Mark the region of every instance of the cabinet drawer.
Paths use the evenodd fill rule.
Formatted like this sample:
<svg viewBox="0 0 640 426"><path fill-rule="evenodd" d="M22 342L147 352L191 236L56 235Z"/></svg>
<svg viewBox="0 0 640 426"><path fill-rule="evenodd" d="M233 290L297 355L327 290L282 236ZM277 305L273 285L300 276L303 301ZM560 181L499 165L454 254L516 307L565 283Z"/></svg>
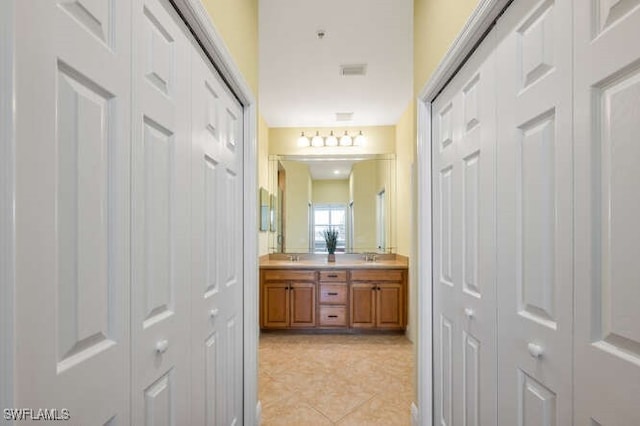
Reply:
<svg viewBox="0 0 640 426"><path fill-rule="evenodd" d="M320 293L319 300L321 304L346 304L347 298L347 286L338 284L320 284Z"/></svg>
<svg viewBox="0 0 640 426"><path fill-rule="evenodd" d="M346 307L342 306L320 306L320 326L347 326L346 311Z"/></svg>
<svg viewBox="0 0 640 426"><path fill-rule="evenodd" d="M402 281L402 270L371 270L362 269L358 270L351 270L351 281Z"/></svg>
<svg viewBox="0 0 640 426"><path fill-rule="evenodd" d="M264 270L264 279L268 281L315 281L315 276L316 276L314 271L296 270Z"/></svg>
<svg viewBox="0 0 640 426"><path fill-rule="evenodd" d="M320 281L329 282L346 282L347 278L347 274L346 271L320 271Z"/></svg>

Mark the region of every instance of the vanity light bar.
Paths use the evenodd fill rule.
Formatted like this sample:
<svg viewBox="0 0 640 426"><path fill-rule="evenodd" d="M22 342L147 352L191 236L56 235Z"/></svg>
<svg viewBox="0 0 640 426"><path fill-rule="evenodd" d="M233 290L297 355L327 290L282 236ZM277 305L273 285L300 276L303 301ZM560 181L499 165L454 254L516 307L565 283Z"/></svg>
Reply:
<svg viewBox="0 0 640 426"><path fill-rule="evenodd" d="M349 132L345 130L343 135L339 137L335 136L333 130L331 130L329 136L321 136L317 130L316 133L312 138L308 138L303 131L297 141L297 145L302 148L311 147L319 148L320 147L334 147L338 146L342 147L359 146L364 146L366 143L366 138L361 130L355 137L353 137L347 133Z"/></svg>

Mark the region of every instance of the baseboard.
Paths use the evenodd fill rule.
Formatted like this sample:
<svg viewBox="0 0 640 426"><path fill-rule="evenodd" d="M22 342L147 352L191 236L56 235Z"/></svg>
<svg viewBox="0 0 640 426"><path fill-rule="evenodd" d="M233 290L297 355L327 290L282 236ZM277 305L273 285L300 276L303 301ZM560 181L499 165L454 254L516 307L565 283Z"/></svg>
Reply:
<svg viewBox="0 0 640 426"><path fill-rule="evenodd" d="M262 422L261 419L262 410L261 401L258 401L256 407L256 426L260 426Z"/></svg>
<svg viewBox="0 0 640 426"><path fill-rule="evenodd" d="M412 426L420 426L419 423L418 409L414 402L412 402L411 406L411 410Z"/></svg>

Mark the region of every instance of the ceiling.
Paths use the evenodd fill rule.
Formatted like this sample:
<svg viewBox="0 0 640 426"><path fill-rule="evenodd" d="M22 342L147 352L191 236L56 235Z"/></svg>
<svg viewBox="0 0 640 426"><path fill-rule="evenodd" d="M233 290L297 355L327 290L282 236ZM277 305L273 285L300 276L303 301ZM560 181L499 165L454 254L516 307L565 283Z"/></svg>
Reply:
<svg viewBox="0 0 640 426"><path fill-rule="evenodd" d="M259 103L260 113L270 127L310 127L395 125L412 97L412 47L413 0L259 0ZM366 64L366 74L362 76L342 76L340 70L340 65ZM336 113L354 113L351 121L336 121ZM326 34L321 40L317 34L322 29Z"/></svg>
<svg viewBox="0 0 640 426"><path fill-rule="evenodd" d="M309 172L313 180L342 180L349 179L354 161L346 159L341 160L335 159L336 160L324 161L307 161L309 168Z"/></svg>

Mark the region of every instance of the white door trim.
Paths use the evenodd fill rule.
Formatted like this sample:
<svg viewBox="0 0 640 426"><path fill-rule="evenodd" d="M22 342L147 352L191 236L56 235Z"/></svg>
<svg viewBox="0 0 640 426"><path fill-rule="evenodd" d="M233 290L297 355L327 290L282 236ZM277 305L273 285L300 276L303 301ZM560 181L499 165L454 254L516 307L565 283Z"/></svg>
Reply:
<svg viewBox="0 0 640 426"><path fill-rule="evenodd" d="M259 410L257 396L257 356L259 331L258 326L258 247L257 198L257 131L256 98L236 64L221 35L214 26L208 13L200 0L171 0L173 5L183 18L215 67L238 98L244 109L244 129L245 141L244 150L243 203L244 207L243 230L244 257L243 261L244 275L243 291L244 309L244 358L243 362L244 382L244 420L247 425L256 425Z"/></svg>
<svg viewBox="0 0 640 426"><path fill-rule="evenodd" d="M0 98L0 378L0 407L13 408L14 374L14 315L15 293L15 216L14 212L15 190L15 132L14 25L15 1L11 0L3 3L0 18L0 93L4 94Z"/></svg>
<svg viewBox="0 0 640 426"><path fill-rule="evenodd" d="M418 95L417 110L418 198L418 259L416 263L418 276L417 294L418 300L418 318L417 395L419 424L429 426L433 425L433 350L432 331L433 327L432 314L433 283L432 278L432 227L431 132L431 105L437 96L459 69L512 0L481 0L452 44L441 62Z"/></svg>

